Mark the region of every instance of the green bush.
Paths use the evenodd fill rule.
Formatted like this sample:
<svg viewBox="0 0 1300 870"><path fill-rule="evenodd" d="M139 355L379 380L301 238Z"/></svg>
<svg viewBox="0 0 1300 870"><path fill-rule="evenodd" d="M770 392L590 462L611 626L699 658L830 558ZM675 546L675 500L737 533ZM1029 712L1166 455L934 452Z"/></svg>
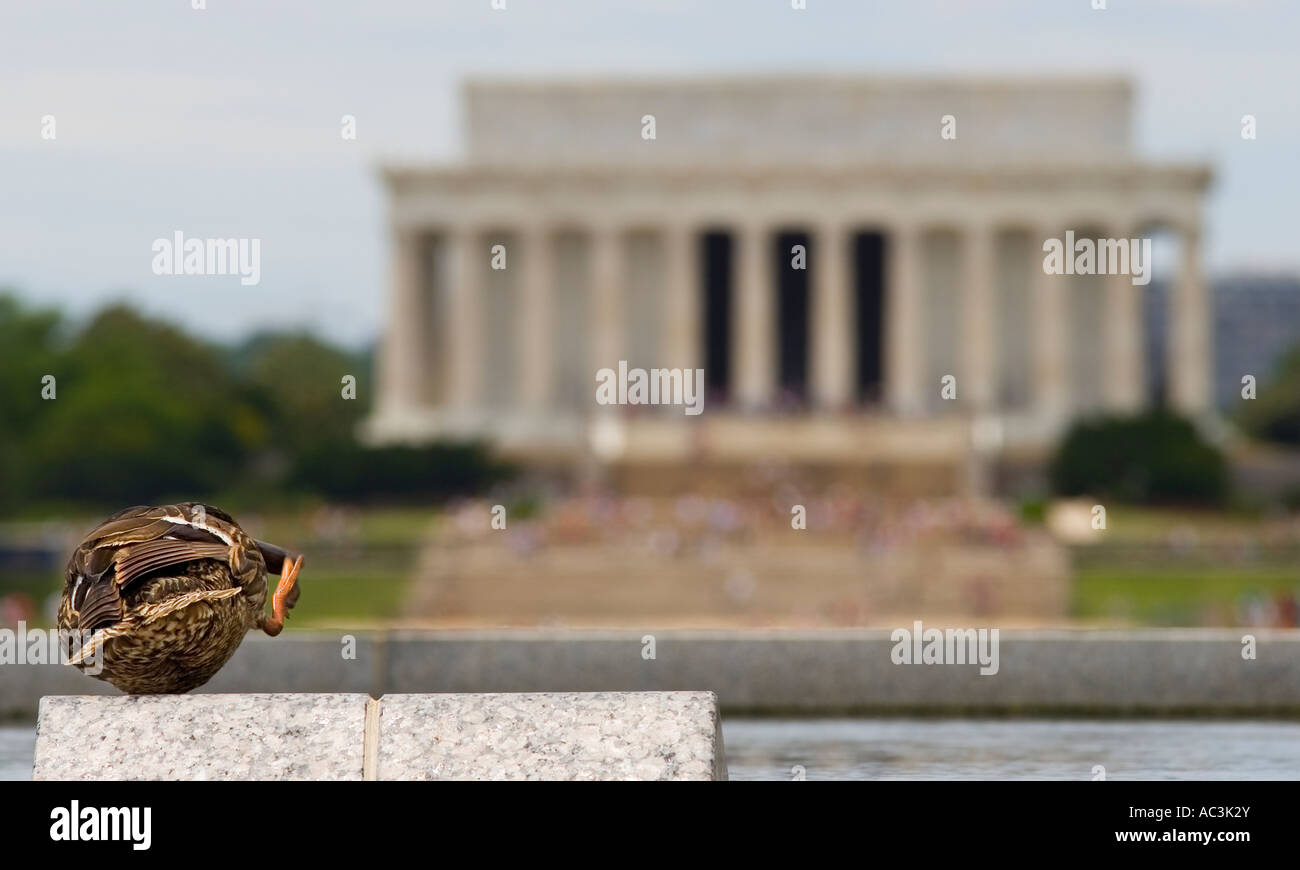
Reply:
<svg viewBox="0 0 1300 870"><path fill-rule="evenodd" d="M1141 504L1221 505L1228 495L1228 468L1223 454L1215 447L1205 442L1190 421L1164 411L1155 411L1135 416L1105 416L1076 423L1066 435L1052 460L1049 471L1053 489L1060 495L1090 495Z"/></svg>
<svg viewBox="0 0 1300 870"><path fill-rule="evenodd" d="M298 455L290 476L290 484L343 501L398 501L417 502L434 501L450 496L481 491L509 474L509 469L493 461L484 445L478 443L456 444L440 443L423 446L364 447L351 441L339 440L318 444Z"/></svg>

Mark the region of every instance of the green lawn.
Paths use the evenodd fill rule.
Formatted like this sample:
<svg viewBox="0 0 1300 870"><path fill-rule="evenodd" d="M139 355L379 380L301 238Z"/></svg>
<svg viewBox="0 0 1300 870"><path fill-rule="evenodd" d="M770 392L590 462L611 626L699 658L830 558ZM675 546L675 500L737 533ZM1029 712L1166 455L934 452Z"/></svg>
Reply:
<svg viewBox="0 0 1300 870"><path fill-rule="evenodd" d="M430 508L376 508L350 514L352 526L344 540L317 540L310 512L283 513L266 516L257 536L303 550L306 556L302 572L302 596L290 619L290 628L344 628L376 624L399 618L413 576L420 545L430 531L436 515Z"/></svg>
<svg viewBox="0 0 1300 870"><path fill-rule="evenodd" d="M429 534L440 516L433 508L403 507L374 507L347 513L350 523L356 523L349 528L350 539L366 547L382 548L415 546ZM245 530L260 539L290 546L294 545L307 547L318 532L313 526L314 511L307 509L295 511L269 512L259 518L257 528L251 526Z"/></svg>
<svg viewBox="0 0 1300 870"><path fill-rule="evenodd" d="M1271 520L1245 511L1203 511L1116 506L1108 511L1106 544L1076 551L1070 616L1086 622L1113 621L1158 626L1237 625L1242 602L1254 598L1274 598L1280 594L1300 595L1300 568L1290 562L1294 536L1285 520ZM1188 548L1175 557L1171 541L1183 541ZM1233 554L1254 553L1254 560L1236 563Z"/></svg>
<svg viewBox="0 0 1300 870"><path fill-rule="evenodd" d="M302 589L300 601L292 612L288 625L292 628L343 628L375 625L401 616L401 610L411 580L408 572L367 570L364 566L357 569L337 568L308 571L304 565L301 581Z"/></svg>
<svg viewBox="0 0 1300 870"><path fill-rule="evenodd" d="M1208 622L1234 624L1238 606L1243 599L1261 596L1271 598L1280 593L1300 594L1300 570L1287 566L1269 565L1241 568L1194 564L1138 565L1128 566L1104 564L1082 566L1076 569L1072 590L1071 616L1084 621L1121 621L1158 626L1196 626Z"/></svg>

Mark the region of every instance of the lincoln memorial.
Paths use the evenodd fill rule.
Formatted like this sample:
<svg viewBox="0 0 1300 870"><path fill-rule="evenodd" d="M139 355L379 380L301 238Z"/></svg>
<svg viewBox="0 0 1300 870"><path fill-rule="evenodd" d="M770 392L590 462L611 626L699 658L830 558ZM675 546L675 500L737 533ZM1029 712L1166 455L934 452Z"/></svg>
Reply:
<svg viewBox="0 0 1300 870"><path fill-rule="evenodd" d="M1132 148L1133 92L1128 80L1111 78L895 78L794 76L756 78L469 82L463 93L464 156L454 165L385 165L392 273L369 440L380 443L483 437L505 454L540 462L591 462L653 476L670 467L722 468L773 460L843 473L912 474L928 468L940 488L975 455L992 463L1039 462L1067 423L1079 415L1137 410L1157 401L1201 419L1211 414L1210 307L1200 265L1203 199L1212 175L1207 165L1144 161ZM1176 261L1155 264L1154 280L1168 286L1161 366L1151 366L1142 285L1130 274L1054 274L1044 267L1044 244L1069 232L1077 239L1138 239L1158 232L1175 241ZM679 405L602 405L596 401L597 371L631 367L703 370L704 411L688 416Z"/></svg>

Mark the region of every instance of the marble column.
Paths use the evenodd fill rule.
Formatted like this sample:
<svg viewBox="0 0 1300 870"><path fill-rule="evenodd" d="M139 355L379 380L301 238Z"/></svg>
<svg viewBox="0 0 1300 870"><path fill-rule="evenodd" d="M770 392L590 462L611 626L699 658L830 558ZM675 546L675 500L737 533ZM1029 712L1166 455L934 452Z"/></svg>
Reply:
<svg viewBox="0 0 1300 870"><path fill-rule="evenodd" d="M1056 224L1043 224L1031 230L1030 261L1030 283L1033 302L1033 352L1036 366L1035 403L1039 414L1050 424L1062 422L1071 405L1067 369L1069 335L1067 331L1068 297L1071 287L1072 276L1048 274L1044 268L1044 241L1054 238L1064 238Z"/></svg>
<svg viewBox="0 0 1300 870"><path fill-rule="evenodd" d="M416 229L403 227L392 229L390 308L388 325L381 357L380 390L379 404L388 412L402 413L415 410L426 402L425 388L427 373L425 362L426 349L430 344L431 323L425 278L424 257L426 250L420 233Z"/></svg>
<svg viewBox="0 0 1300 870"><path fill-rule="evenodd" d="M1145 393L1145 380L1143 360L1143 286L1134 285L1132 274L1119 274L1113 263L1105 280L1105 312L1104 345L1105 350L1104 391L1106 408L1116 412L1135 412L1142 406ZM1128 239L1136 237L1134 230L1125 224L1109 228L1109 238L1123 241L1125 253L1118 255L1126 260L1129 255Z"/></svg>
<svg viewBox="0 0 1300 870"><path fill-rule="evenodd" d="M1168 307L1169 335L1168 380L1171 404L1176 410L1189 415L1202 414L1212 408L1211 376L1213 361L1210 300L1207 286L1201 271L1200 256L1201 231L1199 226L1191 226L1182 230L1182 261L1180 273L1171 290Z"/></svg>
<svg viewBox="0 0 1300 870"><path fill-rule="evenodd" d="M589 348L591 369L590 375L594 380L595 372L606 367L616 369L625 348L623 340L621 234L615 227L602 226L591 229L589 237L591 309L593 313Z"/></svg>
<svg viewBox="0 0 1300 870"><path fill-rule="evenodd" d="M851 272L849 257L851 237L839 223L825 223L815 228L816 235L812 247L812 312L812 375L814 404L820 410L832 410L844 408L852 402L854 378L854 312L849 283Z"/></svg>
<svg viewBox="0 0 1300 870"><path fill-rule="evenodd" d="M957 374L958 395L966 406L978 412L985 412L994 408L996 395L996 286L995 227L977 224L965 232L963 264L965 269L962 314L962 373Z"/></svg>
<svg viewBox="0 0 1300 870"><path fill-rule="evenodd" d="M458 412L471 412L477 408L482 378L481 354L483 350L482 308L482 274L490 267L488 246L484 245L478 230L466 227L452 227L444 235L442 253L445 259L448 300L448 405Z"/></svg>
<svg viewBox="0 0 1300 870"><path fill-rule="evenodd" d="M888 404L899 416L917 416L924 410L923 387L925 357L922 332L923 294L920 259L922 240L920 226L898 223L890 229L888 239L888 282L885 304L887 354L886 383Z"/></svg>
<svg viewBox="0 0 1300 870"><path fill-rule="evenodd" d="M673 225L666 226L662 232L663 282L661 286L665 307L664 311L662 348L667 366L694 369L702 366L701 351L701 297L695 232L689 225Z"/></svg>
<svg viewBox="0 0 1300 870"><path fill-rule="evenodd" d="M775 306L772 263L769 246L770 234L766 227L757 223L746 223L738 227L735 236L733 289L732 360L733 401L745 410L763 409L771 405L775 389L777 340L774 315Z"/></svg>
<svg viewBox="0 0 1300 870"><path fill-rule="evenodd" d="M519 397L521 406L530 412L544 413L552 397L553 363L552 347L554 302L552 293L554 270L552 251L553 235L547 225L530 224L522 229L519 235L522 260L512 259L512 267L520 270L517 285L520 293L517 324Z"/></svg>

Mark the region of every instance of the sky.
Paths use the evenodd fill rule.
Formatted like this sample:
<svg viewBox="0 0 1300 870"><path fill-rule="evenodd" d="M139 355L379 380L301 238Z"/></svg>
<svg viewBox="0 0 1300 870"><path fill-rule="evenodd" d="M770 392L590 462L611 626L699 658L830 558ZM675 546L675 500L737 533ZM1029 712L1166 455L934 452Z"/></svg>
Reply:
<svg viewBox="0 0 1300 870"><path fill-rule="evenodd" d="M383 192L375 169L386 160L446 162L461 158L459 84L465 76L536 77L775 73L966 74L1120 73L1135 81L1135 148L1143 158L1208 161L1217 174L1207 205L1205 256L1211 272L1300 271L1296 213L1300 203L1300 52L1300 4L1292 0L1110 0L1101 11L1089 0L812 0L800 11L787 0L510 0L501 11L488 0L311 0L208 0L200 11L188 0L45 0L0 3L0 285L33 302L58 305L78 318L120 298L217 340L233 340L261 328L308 328L354 347L373 341L383 321L388 275ZM261 281L153 275L152 242L178 230L188 237L261 238ZM1257 116L1258 139L1240 138L1243 114ZM340 137L340 117L357 118L356 140ZM42 118L54 115L56 139L42 139Z"/></svg>

